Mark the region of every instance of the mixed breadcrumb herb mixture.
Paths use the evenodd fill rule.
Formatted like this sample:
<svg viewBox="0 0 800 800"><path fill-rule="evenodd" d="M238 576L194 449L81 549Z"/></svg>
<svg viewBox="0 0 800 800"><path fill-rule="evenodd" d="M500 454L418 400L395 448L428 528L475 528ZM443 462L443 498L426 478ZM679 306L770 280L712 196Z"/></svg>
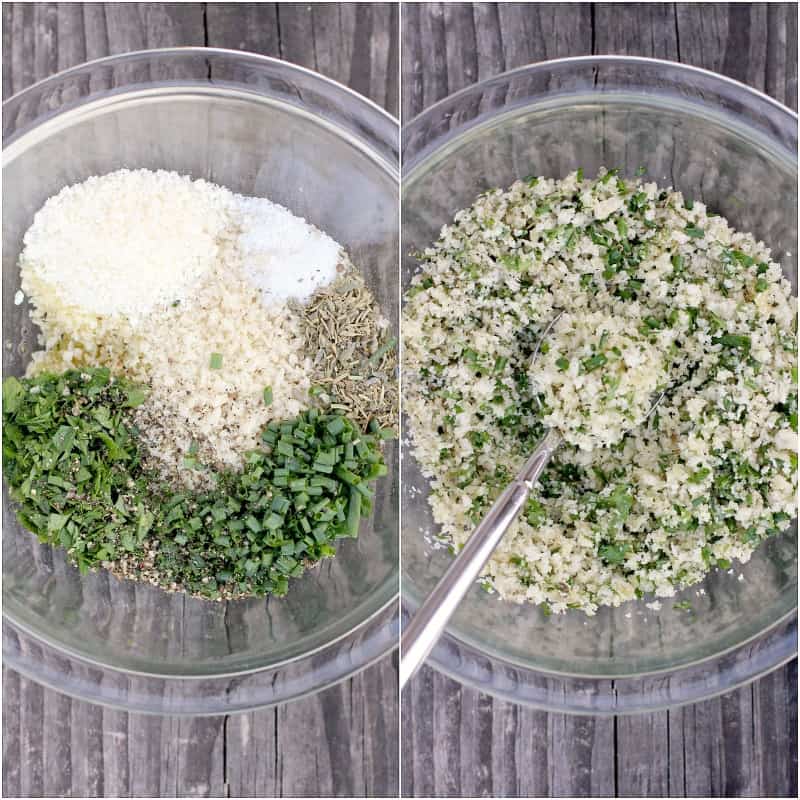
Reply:
<svg viewBox="0 0 800 800"><path fill-rule="evenodd" d="M674 341L674 330L669 328L652 335L649 327L639 331L637 318L613 317L601 312L563 313L555 321L551 330L545 332L532 361L529 375L533 392L542 397L543 423L560 431L567 441L585 450L619 442L627 431L643 422L658 405L660 393L666 389L670 358L669 351Z"/></svg>
<svg viewBox="0 0 800 800"><path fill-rule="evenodd" d="M797 439L796 300L767 247L678 193L607 170L591 181L578 171L559 181L535 177L485 194L442 230L439 240L420 255L421 268L407 293L403 319L404 404L410 423L414 454L431 486L429 501L442 538L458 549L551 424L559 428L568 440L546 470L535 494L486 567L486 580L505 600L536 603L555 613L571 608L588 612L651 594L664 598L735 560L745 562L762 539L786 529L796 512ZM561 313L542 353L531 359L542 333ZM654 394L666 389L663 399L643 423Z"/></svg>
<svg viewBox="0 0 800 800"><path fill-rule="evenodd" d="M286 593L290 579L334 552L336 539L357 536L360 518L370 515L375 481L387 475L381 443L394 435L397 401L394 339L371 293L341 247L322 232L268 200L235 195L224 188L173 173L123 170L63 189L36 214L20 258L23 303L27 296L43 349L33 354L25 378L3 381L3 470L21 522L43 541L63 548L82 570L103 567L121 576L213 599Z"/></svg>

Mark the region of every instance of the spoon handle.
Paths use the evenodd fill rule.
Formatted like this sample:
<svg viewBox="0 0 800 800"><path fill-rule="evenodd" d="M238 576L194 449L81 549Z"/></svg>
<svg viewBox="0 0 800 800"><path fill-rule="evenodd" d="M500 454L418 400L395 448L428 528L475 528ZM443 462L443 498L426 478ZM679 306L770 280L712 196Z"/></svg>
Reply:
<svg viewBox="0 0 800 800"><path fill-rule="evenodd" d="M412 618L404 627L401 638L400 679L401 689L426 659L458 605L479 576L484 566L507 530L527 501L533 487L561 441L559 434L550 429L518 474L497 499L489 511L473 532L460 552Z"/></svg>

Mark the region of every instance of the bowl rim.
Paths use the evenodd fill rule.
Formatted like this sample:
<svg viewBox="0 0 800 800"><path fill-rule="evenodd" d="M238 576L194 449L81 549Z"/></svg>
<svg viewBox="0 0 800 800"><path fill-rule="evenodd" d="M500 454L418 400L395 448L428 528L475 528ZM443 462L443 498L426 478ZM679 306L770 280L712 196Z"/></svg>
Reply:
<svg viewBox="0 0 800 800"><path fill-rule="evenodd" d="M342 83L306 67L281 59L245 50L197 46L149 48L108 55L82 62L54 73L23 88L3 101L1 107L4 114L12 107L22 102L30 95L94 68L144 59L195 56L230 57L273 68L277 67L305 76L349 97L369 113L374 114L397 129L397 140L393 145L397 153L397 165L386 164L397 184L399 205L400 172L399 157L400 124L398 118L369 98ZM10 614L1 601L0 614L3 620L61 656L117 673L147 679L192 682L233 679L263 672L275 671L317 655L329 648L342 645L351 637L362 631L394 605L394 613L390 613L385 625L388 630L399 623L400 568L399 557L395 570L397 587L385 594L385 600L371 610L357 625L310 649L265 666L216 671L206 675L135 669L108 664L56 641ZM70 113L75 107L94 102L111 92L118 96L139 92L144 84L155 87L165 83L171 87L200 85L204 82L194 77L151 81L139 81L82 95L66 107L33 119L23 130L12 132L3 147L63 113ZM315 687L304 694L314 693L355 674L396 649L399 642L389 637L380 654L374 655L364 664L354 663L333 680ZM264 94L259 86L238 82L242 88L256 94Z"/></svg>
<svg viewBox="0 0 800 800"><path fill-rule="evenodd" d="M791 613L780 620L781 631L776 624L757 636L760 643L765 641L774 660L766 666L758 665L748 670L737 664L729 665L724 662L755 643L755 637L742 645L682 666L675 670L658 672L645 672L624 676L588 676L546 672L521 668L511 662L496 658L468 645L462 646L461 641L446 632L433 650L425 663L447 677L502 700L549 712L603 717L657 712L705 701L743 687L773 672L797 657L797 628L796 615ZM550 682L554 697L559 692L566 696L581 698L584 684L611 684L607 696L610 702L608 707L568 705L522 697L503 686L484 684L464 675L459 665L475 666L476 658L489 660L492 665L492 676L503 670L518 675L531 675L545 678ZM698 671L705 671L719 666L719 671L708 673L718 677L718 681L674 700L651 700L645 693L632 695L640 699L639 703L630 703L624 699L627 695L620 692L620 688L641 681L664 680ZM445 655L448 645L457 649L459 658L455 663ZM569 682L577 682L580 686L577 692L574 684ZM776 636L780 637L777 642L771 641Z"/></svg>
<svg viewBox="0 0 800 800"><path fill-rule="evenodd" d="M503 84L518 76L543 72L561 67L612 64L642 65L649 67L667 67L685 75L697 75L752 97L778 115L782 115L795 125L794 138L797 138L798 113L762 91L737 80L705 68L666 59L624 55L586 55L551 59L525 64L478 81L447 95L428 106L401 126L401 142L402 188L418 169L444 145L490 119L540 102L549 93L543 92L503 108L476 115L428 141L412 156L403 156L406 139L430 118L440 114L442 109L473 93L485 91L495 84ZM798 606L796 597L793 605L761 630L719 651L672 668L668 667L638 671L634 673L609 673L602 674L533 668L514 659L484 650L471 640L462 638L448 625L442 635L443 644L435 646L426 662L449 677L472 685L456 666L444 657L445 644L457 647L463 659L469 661L475 653L495 664L522 673L533 674L558 680L577 680L593 682L623 681L643 678L673 675L734 653L751 645L796 617ZM418 606L418 600L404 592L403 560L401 555L401 626ZM481 685L480 690L508 700L512 699L509 694ZM594 87L585 94L614 94L601 87ZM735 684L706 696L710 697L733 688ZM553 94L567 96L575 92L566 90ZM761 674L781 666L783 659ZM545 710L560 711L564 709L554 706ZM704 695L686 703L706 699ZM792 156L797 165L796 146ZM402 519L401 514L401 545L403 540ZM579 713L600 713L587 710ZM745 683L760 676L747 678Z"/></svg>
<svg viewBox="0 0 800 800"><path fill-rule="evenodd" d="M606 54L563 57L528 63L502 72L471 84L445 96L428 106L402 125L401 134L417 125L428 115L438 111L448 103L467 95L479 89L484 89L494 83L498 83L523 74L544 71L556 67L596 63L597 64L641 64L654 67L659 66L666 67L690 74L695 74L714 80L750 94L797 121L798 113L779 101L756 88L724 75L704 68L672 60L640 56Z"/></svg>
<svg viewBox="0 0 800 800"><path fill-rule="evenodd" d="M264 65L281 66L321 81L352 97L356 101L374 111L399 126L399 119L371 99L340 82L321 73L290 61L245 50L236 50L229 48L194 46L177 46L179 47L146 48L98 57L58 71L19 90L2 102L3 111L14 102L19 102L26 93L31 93L46 87L50 83L56 83L90 68L112 63L120 63L138 58L158 56L211 54L221 56L229 56L247 60ZM176 79L174 83L191 83L191 79ZM128 87L120 87L119 91L126 91Z"/></svg>

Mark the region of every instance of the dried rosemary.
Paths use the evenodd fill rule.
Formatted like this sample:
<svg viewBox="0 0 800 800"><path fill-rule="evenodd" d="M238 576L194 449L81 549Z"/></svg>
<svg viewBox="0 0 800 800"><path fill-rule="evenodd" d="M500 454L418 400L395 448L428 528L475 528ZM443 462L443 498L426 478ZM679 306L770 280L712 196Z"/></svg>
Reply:
<svg viewBox="0 0 800 800"><path fill-rule="evenodd" d="M332 284L317 291L308 304L297 309L302 316L306 351L312 357L314 392L320 401L334 410L345 414L365 428L374 419L381 428L397 429L398 394L396 376L397 362L396 341L372 294L359 273L349 261L342 265L341 274Z"/></svg>

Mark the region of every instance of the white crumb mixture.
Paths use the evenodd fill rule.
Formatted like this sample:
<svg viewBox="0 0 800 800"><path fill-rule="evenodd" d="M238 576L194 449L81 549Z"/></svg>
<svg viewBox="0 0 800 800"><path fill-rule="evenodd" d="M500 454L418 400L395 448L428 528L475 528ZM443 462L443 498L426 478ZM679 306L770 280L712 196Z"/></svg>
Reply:
<svg viewBox="0 0 800 800"><path fill-rule="evenodd" d="M344 254L337 242L269 200L235 195L224 188L171 173L121 170L62 190L38 212L28 233L20 260L22 287L32 305L31 318L39 326L42 350L34 353L27 373L58 372L84 365L102 365L151 387L147 400L136 413L149 457L168 475L195 486L203 482L203 466L241 468L243 453L259 445L259 432L270 419L290 419L309 405L311 365L305 354L300 315L285 301L304 300L335 278ZM264 390L270 389L270 403L265 403Z"/></svg>
<svg viewBox="0 0 800 800"><path fill-rule="evenodd" d="M670 597L678 588L700 581L711 568L729 569L733 560L746 561L761 540L786 529L796 514L797 437L796 300L767 247L676 192L603 172L596 181L574 173L559 181L536 178L484 194L442 231L439 240L421 255L422 268L412 281L404 311L404 408L409 418L415 456L431 486L429 501L442 538L459 547L542 437L546 425L530 370L532 352L546 326L563 310L573 315L599 314L619 322L608 337L628 335L668 354L668 391L654 414L616 444L587 451L565 443L542 477L536 492L487 565L485 578L507 601L541 603L557 614L571 607L587 612L647 595ZM550 351L551 369L563 354Z"/></svg>
<svg viewBox="0 0 800 800"><path fill-rule="evenodd" d="M671 328L650 333L651 329L635 318L609 316L602 312L584 312L577 313L565 312L558 317L531 363L530 380L543 402L543 423L560 431L565 440L585 450L618 442L627 431L643 422L666 385L669 366L669 349L674 341L674 332Z"/></svg>
<svg viewBox="0 0 800 800"><path fill-rule="evenodd" d="M310 364L305 356L299 319L284 304L265 308L252 286L232 269L232 260L215 268L189 302L154 316L151 325L140 332L137 379L148 381L152 388L144 405L137 409L137 416L151 423L142 426L145 443L153 456L168 465L180 462L194 442L199 447L197 458L200 463L240 469L243 453L258 446L260 431L270 419L292 419L308 406ZM263 400L264 387L271 387L273 399L268 407ZM220 368L212 367L212 353L220 355ZM130 363L119 367L132 375ZM156 424L160 416L165 424Z"/></svg>

